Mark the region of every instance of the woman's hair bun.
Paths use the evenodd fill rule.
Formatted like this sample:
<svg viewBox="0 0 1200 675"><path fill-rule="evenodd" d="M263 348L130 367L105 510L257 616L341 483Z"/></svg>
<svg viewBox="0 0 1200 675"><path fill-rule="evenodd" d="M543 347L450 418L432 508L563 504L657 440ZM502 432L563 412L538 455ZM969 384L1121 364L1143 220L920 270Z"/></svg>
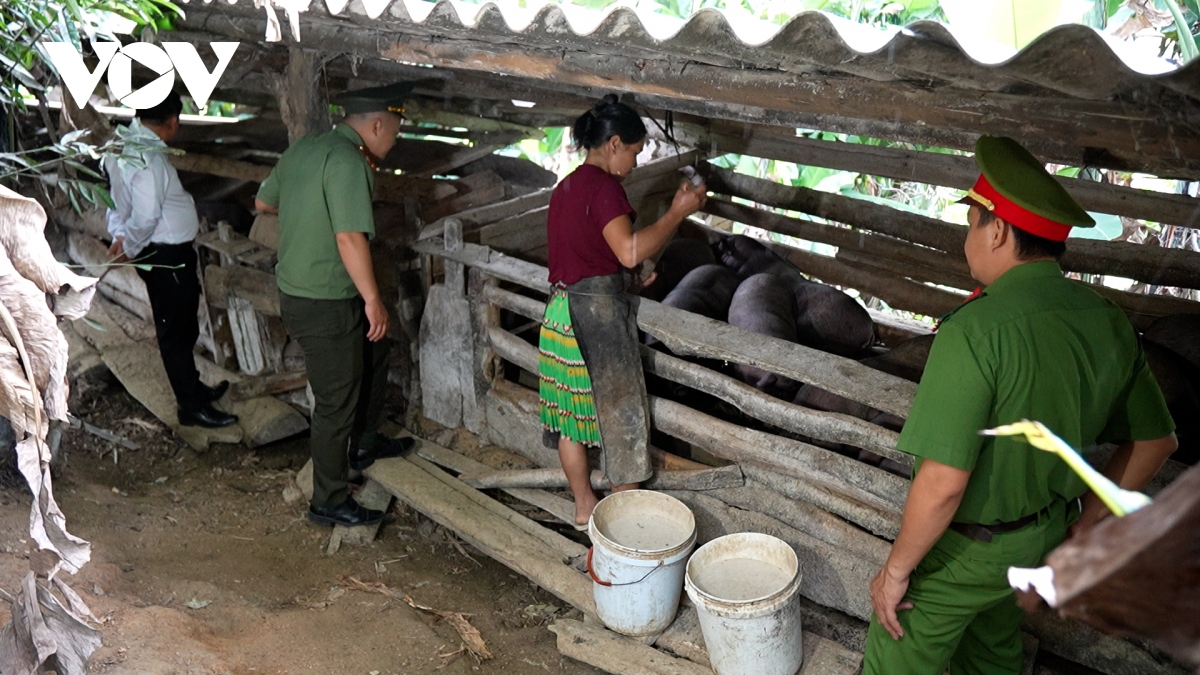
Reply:
<svg viewBox="0 0 1200 675"><path fill-rule="evenodd" d="M637 112L628 105L620 102L616 94L611 93L604 96L576 120L572 127L572 137L577 149L588 149L600 146L613 136L619 136L624 143L631 144L641 141L646 135L646 129Z"/></svg>

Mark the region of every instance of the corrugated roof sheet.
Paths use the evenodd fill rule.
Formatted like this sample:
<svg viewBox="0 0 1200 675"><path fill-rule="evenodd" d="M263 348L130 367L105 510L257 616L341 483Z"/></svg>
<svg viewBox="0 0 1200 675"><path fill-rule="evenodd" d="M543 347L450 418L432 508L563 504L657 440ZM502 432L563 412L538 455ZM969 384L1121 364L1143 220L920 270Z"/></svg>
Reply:
<svg viewBox="0 0 1200 675"><path fill-rule="evenodd" d="M1077 24L1054 28L1005 61L989 64L976 59L996 56L994 51L982 55L978 48L965 49L948 26L934 22L918 22L901 29L882 31L815 11L802 12L779 29L768 23L732 22L721 10L702 9L685 22L620 7L605 12L548 4L535 11L492 4L478 6L442 0L435 5L419 0L325 0L323 7L311 0L254 0L255 6L265 9L267 39L278 39L281 26L275 10L283 12L294 32L300 31L298 17L303 11L349 18L362 18L410 33L500 41L516 40L540 47L590 46L607 52L660 58L665 55L718 66L797 72L815 71L844 73L880 81L926 82L932 86L948 84L985 91L1014 91L1032 85L1082 99L1107 100L1158 85L1200 99L1200 65L1175 68L1165 61L1139 58L1097 31Z"/></svg>

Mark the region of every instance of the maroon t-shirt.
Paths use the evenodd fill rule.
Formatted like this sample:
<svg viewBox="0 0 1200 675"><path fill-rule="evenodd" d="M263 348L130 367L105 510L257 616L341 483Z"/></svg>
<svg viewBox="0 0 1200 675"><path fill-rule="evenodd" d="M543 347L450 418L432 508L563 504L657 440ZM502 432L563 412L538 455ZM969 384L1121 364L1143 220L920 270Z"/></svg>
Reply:
<svg viewBox="0 0 1200 675"><path fill-rule="evenodd" d="M637 218L618 179L596 166L583 164L561 181L554 191L549 205L547 226L548 246L548 279L550 283L572 284L584 278L616 274L623 266L602 235L604 227L615 218L626 214L633 220Z"/></svg>

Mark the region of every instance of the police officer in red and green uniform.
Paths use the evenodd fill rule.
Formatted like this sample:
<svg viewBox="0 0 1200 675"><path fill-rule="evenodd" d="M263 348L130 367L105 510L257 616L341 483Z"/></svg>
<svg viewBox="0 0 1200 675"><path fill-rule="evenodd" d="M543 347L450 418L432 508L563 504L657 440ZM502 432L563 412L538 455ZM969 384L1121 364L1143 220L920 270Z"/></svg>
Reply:
<svg viewBox="0 0 1200 675"><path fill-rule="evenodd" d="M1071 227L1093 227L1094 221L1028 151L1011 139L984 136L977 141L975 157L982 174L963 200L970 205L965 253L972 275L985 289L943 321L897 447L918 458L899 533L885 565L871 584L872 615L864 663L864 675L917 675L1020 674L1023 652L1019 630L1024 614L1005 576L1009 566L1034 567L1075 528L1088 528L1109 513L1061 459L1009 437L981 437L979 431L1025 419L1038 420L1076 449L1112 442L1119 446L1104 472L1124 489L1142 489L1176 447L1173 424L1130 322L1118 307L1080 283L1064 278L1059 263Z"/></svg>

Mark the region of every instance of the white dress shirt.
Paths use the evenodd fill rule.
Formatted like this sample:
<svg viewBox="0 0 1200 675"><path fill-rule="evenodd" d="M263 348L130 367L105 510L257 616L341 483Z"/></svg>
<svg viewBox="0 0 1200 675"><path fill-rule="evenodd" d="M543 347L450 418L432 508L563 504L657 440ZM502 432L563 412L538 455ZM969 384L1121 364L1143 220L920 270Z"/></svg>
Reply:
<svg viewBox="0 0 1200 675"><path fill-rule="evenodd" d="M111 194L115 207L107 211L108 232L114 237L124 237L124 252L132 260L150 243L179 244L193 241L200 230L193 197L182 187L177 172L167 159L166 144L152 131L135 119L128 127L117 131L128 145L122 156L105 158L105 168L110 178Z"/></svg>

